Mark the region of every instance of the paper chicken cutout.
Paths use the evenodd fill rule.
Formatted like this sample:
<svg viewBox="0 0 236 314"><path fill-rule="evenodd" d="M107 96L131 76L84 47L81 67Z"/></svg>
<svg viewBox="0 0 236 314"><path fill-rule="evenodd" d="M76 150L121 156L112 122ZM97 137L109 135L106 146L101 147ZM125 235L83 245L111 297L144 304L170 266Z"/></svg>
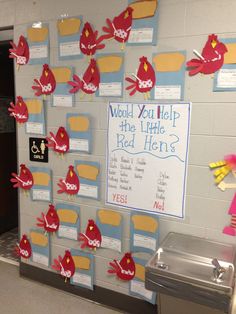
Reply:
<svg viewBox="0 0 236 314"><path fill-rule="evenodd" d="M100 38L101 40L108 39L114 39L119 42L122 43L121 49L124 49L124 43L127 42L130 34L132 23L132 13L133 9L131 7L127 7L126 9L117 16L111 21L110 19L106 18L107 27L103 27L103 31L108 34L106 34L101 36Z"/></svg>
<svg viewBox="0 0 236 314"><path fill-rule="evenodd" d="M33 90L35 90L35 94L36 96L40 96L43 95L44 97L53 93L56 87L56 81L53 73L49 67L49 65L44 63L42 73L40 79L34 79L34 81L37 85L35 86L34 84L32 87Z"/></svg>
<svg viewBox="0 0 236 314"><path fill-rule="evenodd" d="M9 113L10 111L10 116L14 117L17 123L23 123L27 122L29 117L27 105L26 104L21 96L17 96L17 101L15 105L14 104L13 102L10 103L10 107L8 109Z"/></svg>
<svg viewBox="0 0 236 314"><path fill-rule="evenodd" d="M68 194L68 198L70 198L72 196L77 194L80 188L80 184L79 179L77 175L74 170L74 166L70 165L69 168L66 178L67 179L60 179L58 185L60 189L56 192L59 194L65 193Z"/></svg>
<svg viewBox="0 0 236 314"><path fill-rule="evenodd" d="M116 276L120 279L127 281L131 280L134 278L135 274L135 263L132 257L131 253L125 253L125 254L121 260L119 261L118 261L114 259L112 263L111 261L109 264L111 267L112 268L107 271L110 274L116 274Z"/></svg>
<svg viewBox="0 0 236 314"><path fill-rule="evenodd" d="M37 222L38 220L37 226L42 228L46 231L44 232L48 232L52 233L55 232L59 229L60 223L60 221L56 210L54 206L55 205L50 204L47 212L46 215L43 213L41 213L41 218L37 217Z"/></svg>
<svg viewBox="0 0 236 314"><path fill-rule="evenodd" d="M97 50L102 49L106 46L105 45L101 43L101 37L97 38L98 36L98 31L93 31L92 27L90 23L86 22L84 25L81 35L80 40L80 49L83 54L89 56L89 57L93 56L96 52Z"/></svg>
<svg viewBox="0 0 236 314"><path fill-rule="evenodd" d="M126 77L126 81L127 81L132 84L125 89L128 90L132 89L132 90L129 95L133 96L136 92L137 91L144 94L144 99L149 99L150 97L150 92L155 85L156 80L155 76L155 72L152 66L148 61L146 57L145 58L144 56L139 59L140 63L137 73L138 74L132 74L132 76L137 80L134 80L128 77Z"/></svg>
<svg viewBox="0 0 236 314"><path fill-rule="evenodd" d="M69 250L66 250L63 259L59 254L58 259L54 259L54 265L52 265L52 268L58 272L60 272L61 276L65 278L65 282L67 282L67 279L71 278L74 275L75 271L75 266L74 261Z"/></svg>
<svg viewBox="0 0 236 314"><path fill-rule="evenodd" d="M231 171L233 175L236 179L236 156L235 154L231 154L224 157L224 160L218 161L219 162L214 162L209 164L210 169L217 169L214 171L215 181L217 187L224 191L228 188L236 188L236 184L234 183L225 183L223 180Z"/></svg>
<svg viewBox="0 0 236 314"><path fill-rule="evenodd" d="M100 80L100 73L95 59L90 59L90 63L83 76L83 78L79 78L77 75L73 75L73 80L75 81L69 81L68 84L72 86L72 89L68 92L72 93L75 93L81 90L83 92L86 94L90 94L91 95L95 93L99 86Z"/></svg>
<svg viewBox="0 0 236 314"><path fill-rule="evenodd" d="M51 131L50 133L50 137L48 137L46 138L48 142L47 147L51 148L57 153L63 157L63 156L69 149L69 138L68 133L67 133L65 128L60 126L55 136Z"/></svg>
<svg viewBox="0 0 236 314"><path fill-rule="evenodd" d="M88 222L87 226L86 231L85 233L80 233L79 240L83 242L81 246L82 249L86 247L96 250L96 248L97 248L101 247L102 237L101 238L101 233L98 227L94 221L95 220L90 219Z"/></svg>
<svg viewBox="0 0 236 314"><path fill-rule="evenodd" d="M10 42L10 43L12 47L13 48L9 49L10 55L9 53L9 58L14 58L16 59L17 69L19 69L20 65L25 65L28 63L29 59L29 47L25 37L21 35L19 38L19 41L17 46L14 42Z"/></svg>
<svg viewBox="0 0 236 314"><path fill-rule="evenodd" d="M15 173L10 174L14 177L9 180L13 183L13 187L16 188L21 188L25 192L29 191L33 186L34 185L34 181L33 176L30 170L23 164L21 164L20 167L20 174L18 175Z"/></svg>
<svg viewBox="0 0 236 314"><path fill-rule="evenodd" d="M217 71L223 66L224 62L224 55L227 51L226 47L223 43L218 40L217 35L213 34L208 36L208 39L203 49L201 54L195 50L193 52L197 55L199 59L191 59L191 60L187 62L187 67L189 67L189 75L192 76L198 74L198 73L209 74L215 73Z"/></svg>
<svg viewBox="0 0 236 314"><path fill-rule="evenodd" d="M226 226L223 230L223 233L228 235L235 236L236 236L236 192L232 201L229 209L228 214L231 215L231 222L230 226Z"/></svg>
<svg viewBox="0 0 236 314"><path fill-rule="evenodd" d="M24 234L19 244L18 242L16 248L16 253L17 255L26 259L29 259L31 257L32 253L31 245L30 242L25 234Z"/></svg>

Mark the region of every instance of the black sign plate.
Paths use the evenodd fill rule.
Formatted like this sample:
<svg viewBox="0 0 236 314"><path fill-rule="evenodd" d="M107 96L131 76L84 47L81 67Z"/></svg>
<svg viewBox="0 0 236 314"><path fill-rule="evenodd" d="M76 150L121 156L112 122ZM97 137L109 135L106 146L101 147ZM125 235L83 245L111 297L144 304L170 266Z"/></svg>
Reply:
<svg viewBox="0 0 236 314"><path fill-rule="evenodd" d="M30 161L34 161L39 162L48 163L48 147L46 146L47 142L48 141L44 138L34 138L30 137L29 140L29 145Z"/></svg>

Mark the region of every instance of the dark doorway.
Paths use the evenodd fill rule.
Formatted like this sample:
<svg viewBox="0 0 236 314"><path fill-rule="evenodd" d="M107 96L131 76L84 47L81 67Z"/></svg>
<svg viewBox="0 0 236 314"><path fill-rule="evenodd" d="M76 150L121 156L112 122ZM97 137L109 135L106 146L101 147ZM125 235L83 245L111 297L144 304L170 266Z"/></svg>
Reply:
<svg viewBox="0 0 236 314"><path fill-rule="evenodd" d="M10 176L11 172L17 172L17 163L16 140L16 128L14 119L9 116L8 109L10 102L15 100L14 85L14 60L9 58L9 47L11 49L10 40L5 40L0 42L0 67L1 71L0 82L0 152L1 150L0 157L0 234L1 234L18 227L18 200L17 189L13 189L10 180ZM0 41L1 39L1 31L0 29Z"/></svg>

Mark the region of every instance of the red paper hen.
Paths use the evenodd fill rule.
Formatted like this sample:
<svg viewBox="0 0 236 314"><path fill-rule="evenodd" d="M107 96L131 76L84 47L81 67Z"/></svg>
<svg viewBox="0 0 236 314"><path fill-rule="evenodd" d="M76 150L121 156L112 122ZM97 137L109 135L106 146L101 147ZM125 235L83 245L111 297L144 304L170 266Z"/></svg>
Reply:
<svg viewBox="0 0 236 314"><path fill-rule="evenodd" d="M79 241L83 241L81 248L83 248L87 247L95 250L95 249L100 247L101 246L102 236L101 238L101 233L98 227L95 223L94 220L90 219L88 222L87 226L86 231L85 233L80 233Z"/></svg>
<svg viewBox="0 0 236 314"><path fill-rule="evenodd" d="M98 31L93 31L92 27L90 23L86 22L84 25L81 35L80 40L80 49L83 54L89 56L93 56L96 52L98 49L102 49L106 46L100 42L103 41L99 38L97 38L98 36Z"/></svg>
<svg viewBox="0 0 236 314"><path fill-rule="evenodd" d="M79 178L78 177L74 170L74 168L71 164L69 167L69 169L66 178L67 179L60 179L58 185L60 189L60 190L56 191L60 194L63 193L65 193L69 195L75 195L78 193L80 186Z"/></svg>
<svg viewBox="0 0 236 314"><path fill-rule="evenodd" d="M37 85L32 86L32 89L35 90L35 94L36 96L45 95L49 95L53 93L56 87L56 81L53 73L49 67L48 64L44 64L43 67L42 73L40 79L34 79L34 81Z"/></svg>
<svg viewBox="0 0 236 314"><path fill-rule="evenodd" d="M201 54L195 50L194 49L194 53L200 58L198 59L191 59L191 60L187 62L187 66L189 69L189 75L192 76L198 74L196 73L211 74L217 71L223 66L224 62L224 55L227 51L226 47L223 43L218 40L217 35L213 34L208 36L208 39L203 49Z"/></svg>
<svg viewBox="0 0 236 314"><path fill-rule="evenodd" d="M50 148L51 148L56 152L60 154L64 154L64 153L68 152L69 148L69 137L64 127L59 127L58 131L57 132L55 136L51 131L50 133L50 137L48 137L46 138L48 142L47 146Z"/></svg>
<svg viewBox="0 0 236 314"><path fill-rule="evenodd" d="M121 260L119 261L118 261L114 259L112 263L111 261L109 264L110 265L112 269L109 269L108 272L110 274L116 274L117 277L123 280L127 280L125 281L131 280L134 278L135 274L135 263L131 255L131 253L125 253L125 254Z"/></svg>
<svg viewBox="0 0 236 314"><path fill-rule="evenodd" d="M30 170L23 164L21 164L20 167L20 174L12 173L11 175L14 177L9 180L13 183L13 187L16 188L21 188L25 190L30 190L33 186L34 183L33 176Z"/></svg>
<svg viewBox="0 0 236 314"><path fill-rule="evenodd" d="M103 27L103 31L107 33L107 34L101 36L101 40L114 38L117 41L123 44L128 41L129 35L131 30L132 22L132 13L133 9L130 7L128 7L123 11L111 21L110 19L106 18L107 27ZM122 44L122 48L123 50L123 46Z"/></svg>
<svg viewBox="0 0 236 314"><path fill-rule="evenodd" d="M43 228L46 232L50 232L51 233L56 232L59 228L60 223L58 215L56 210L55 209L54 205L50 204L47 212L46 215L43 213L41 213L41 218L38 217L37 220L38 221L37 226Z"/></svg>
<svg viewBox="0 0 236 314"><path fill-rule="evenodd" d="M21 35L19 38L19 41L17 46L14 42L10 42L10 43L12 47L9 51L10 53L9 58L15 58L18 66L27 64L29 60L29 49L28 44L25 37Z"/></svg>
<svg viewBox="0 0 236 314"><path fill-rule="evenodd" d="M30 242L25 234L24 234L19 244L18 242L16 248L16 253L17 255L26 259L29 259L31 257L32 253L31 245Z"/></svg>
<svg viewBox="0 0 236 314"><path fill-rule="evenodd" d="M58 259L54 259L54 265L52 265L52 268L57 271L60 272L61 276L63 276L65 279L65 283L69 277L70 278L74 275L75 271L75 266L74 261L69 250L66 250L63 259L59 254Z"/></svg>
<svg viewBox="0 0 236 314"><path fill-rule="evenodd" d="M70 81L67 83L73 87L69 92L71 93L75 93L81 90L86 94L94 94L98 88L99 87L100 79L100 73L96 63L96 59L92 59L91 58L90 63L83 76L84 77L80 79L77 75L73 75L73 80L75 81Z"/></svg>
<svg viewBox="0 0 236 314"><path fill-rule="evenodd" d="M141 93L144 93L144 98L146 99L150 98L150 94L149 92L151 91L155 84L156 79L155 78L155 72L152 66L145 56L144 58L144 56L139 59L140 63L137 73L138 74L131 74L135 77L136 81L128 77L126 77L126 81L127 81L132 84L125 89L128 90L132 89L131 93L130 91L130 96L133 96L136 92L137 91Z"/></svg>
<svg viewBox="0 0 236 314"><path fill-rule="evenodd" d="M17 101L15 105L14 104L13 102L10 103L10 107L8 109L9 113L10 111L10 116L14 117L16 121L16 122L20 123L24 123L28 121L29 114L28 113L28 109L26 105L26 104L21 96L17 96Z"/></svg>

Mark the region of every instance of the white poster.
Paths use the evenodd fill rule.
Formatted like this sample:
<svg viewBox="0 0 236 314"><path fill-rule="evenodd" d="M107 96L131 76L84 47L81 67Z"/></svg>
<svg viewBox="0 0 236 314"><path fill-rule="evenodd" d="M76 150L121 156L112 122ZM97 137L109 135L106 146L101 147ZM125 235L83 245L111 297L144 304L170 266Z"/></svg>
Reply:
<svg viewBox="0 0 236 314"><path fill-rule="evenodd" d="M107 156L106 189L106 204L113 205L138 210L148 211L164 215L184 218L184 210L188 152L190 121L190 103L164 104L143 104L121 103L110 103L108 109L109 122L108 131Z"/></svg>

